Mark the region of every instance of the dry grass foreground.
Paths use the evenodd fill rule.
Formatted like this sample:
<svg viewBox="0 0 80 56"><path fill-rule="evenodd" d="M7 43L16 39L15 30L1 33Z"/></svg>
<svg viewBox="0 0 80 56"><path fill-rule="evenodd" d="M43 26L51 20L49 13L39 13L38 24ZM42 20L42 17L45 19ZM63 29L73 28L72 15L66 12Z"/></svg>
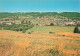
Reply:
<svg viewBox="0 0 80 56"><path fill-rule="evenodd" d="M3 31L5 30L1 31L0 32L0 56L25 56L27 54L25 52L27 51L25 50L28 46L29 45L29 41L25 36L25 35L19 32L9 31L7 30Z"/></svg>
<svg viewBox="0 0 80 56"><path fill-rule="evenodd" d="M43 34L36 34L39 32L35 32L32 34L30 34L18 32L6 30L1 30L0 33L0 56L80 56L80 34L71 33L67 32L57 32L59 33L55 32L57 33L52 33L52 34L44 32L45 33L41 32Z"/></svg>

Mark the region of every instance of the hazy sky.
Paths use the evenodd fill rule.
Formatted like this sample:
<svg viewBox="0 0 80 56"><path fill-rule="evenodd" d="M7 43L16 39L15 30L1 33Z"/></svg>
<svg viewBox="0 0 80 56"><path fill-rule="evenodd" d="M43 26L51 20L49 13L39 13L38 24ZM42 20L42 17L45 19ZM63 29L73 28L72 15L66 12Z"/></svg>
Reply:
<svg viewBox="0 0 80 56"><path fill-rule="evenodd" d="M0 0L0 12L80 12L80 0Z"/></svg>

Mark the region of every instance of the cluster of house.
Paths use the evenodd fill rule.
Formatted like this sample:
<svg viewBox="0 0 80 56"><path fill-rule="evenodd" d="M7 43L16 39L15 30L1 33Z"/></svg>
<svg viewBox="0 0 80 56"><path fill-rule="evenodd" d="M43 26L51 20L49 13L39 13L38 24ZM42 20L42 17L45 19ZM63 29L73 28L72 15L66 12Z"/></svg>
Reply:
<svg viewBox="0 0 80 56"><path fill-rule="evenodd" d="M76 21L74 21L71 19L69 19L65 17L57 18L59 17L49 17L46 16L42 17L35 17L36 20L37 18L39 21L44 19L44 21L51 21L49 22L54 21L54 22L52 22L53 25L61 25L59 26L71 25L71 26L76 25ZM18 17L20 20L10 21L0 21L0 24L5 24L9 25L16 24L21 24L21 21L23 19L27 19L32 18L33 19L34 17L33 17L29 15L27 15L27 17L20 16ZM42 26L49 25L52 23L33 23L31 24L33 25L37 25ZM60 21L56 23L54 23L56 21ZM33 22L33 20L31 20L31 22ZM78 22L77 20L78 24L80 21ZM8 19L10 18L5 18ZM11 17L10 19L12 19ZM64 22L61 22L62 21Z"/></svg>
<svg viewBox="0 0 80 56"><path fill-rule="evenodd" d="M65 26L66 25L75 26L76 24L77 23L72 21L70 22L63 22L55 23L51 23L54 25ZM10 21L12 22L8 21L2 22L1 20L0 24L12 25L13 24L21 24L21 21L20 20L16 20L14 21ZM32 23L32 25L36 25L43 26L47 25L47 26L52 24L50 23Z"/></svg>
<svg viewBox="0 0 80 56"><path fill-rule="evenodd" d="M21 21L20 20L17 20L13 21L0 21L0 24L12 25L13 24L21 24Z"/></svg>
<svg viewBox="0 0 80 56"><path fill-rule="evenodd" d="M46 24L48 26L52 24L56 26L58 25L59 26L68 26L66 25L72 26L76 26L76 23L72 21L73 22L69 22L59 23L33 23L33 25L45 26Z"/></svg>

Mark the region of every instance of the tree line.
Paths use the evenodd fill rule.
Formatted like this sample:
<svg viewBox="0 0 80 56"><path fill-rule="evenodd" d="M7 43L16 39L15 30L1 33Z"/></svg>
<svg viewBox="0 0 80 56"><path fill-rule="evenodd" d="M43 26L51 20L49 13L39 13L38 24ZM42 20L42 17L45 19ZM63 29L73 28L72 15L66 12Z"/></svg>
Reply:
<svg viewBox="0 0 80 56"><path fill-rule="evenodd" d="M18 31L16 32L21 31L24 33L27 32L25 31L33 27L33 24L32 26L30 20L29 22L25 21L27 22L26 24L24 19L21 23L22 24L14 24L10 25L4 24L0 24L0 29L3 30L4 29L5 30L9 30Z"/></svg>
<svg viewBox="0 0 80 56"><path fill-rule="evenodd" d="M41 12L43 13L37 12L31 12L27 13L29 12L23 13L19 13L21 12L13 13L3 12L1 13L0 11L0 19L3 18L11 16L22 15L23 16L30 15L34 17L38 17L49 16L55 16L56 15L66 17L70 19L75 19L73 20L77 19L75 20L80 20L80 13L76 12L63 12L59 13L55 12Z"/></svg>

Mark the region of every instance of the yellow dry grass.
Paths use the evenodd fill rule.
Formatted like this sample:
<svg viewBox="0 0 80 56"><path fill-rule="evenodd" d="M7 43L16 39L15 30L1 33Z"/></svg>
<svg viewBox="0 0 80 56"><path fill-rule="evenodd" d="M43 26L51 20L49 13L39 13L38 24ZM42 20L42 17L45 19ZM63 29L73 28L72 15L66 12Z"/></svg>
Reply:
<svg viewBox="0 0 80 56"><path fill-rule="evenodd" d="M23 38L25 37L24 34L23 34L19 32L9 31L7 30L3 31L5 30L1 31L0 32L0 55L3 56L10 56L8 55L15 56L20 56L24 55L22 56L26 55L25 50L26 52L26 48L27 48L29 44L29 40L27 38Z"/></svg>
<svg viewBox="0 0 80 56"><path fill-rule="evenodd" d="M31 34L24 33L12 31L6 30L1 30L0 33L0 56L63 56L61 55L66 56L76 56L80 55L80 34L71 33L67 32L58 32L51 34L50 34L47 32L42 32L42 31L40 32L36 31Z"/></svg>
<svg viewBox="0 0 80 56"><path fill-rule="evenodd" d="M76 33L64 32L59 32L55 34L62 35L73 37L79 37L80 39L80 34Z"/></svg>

